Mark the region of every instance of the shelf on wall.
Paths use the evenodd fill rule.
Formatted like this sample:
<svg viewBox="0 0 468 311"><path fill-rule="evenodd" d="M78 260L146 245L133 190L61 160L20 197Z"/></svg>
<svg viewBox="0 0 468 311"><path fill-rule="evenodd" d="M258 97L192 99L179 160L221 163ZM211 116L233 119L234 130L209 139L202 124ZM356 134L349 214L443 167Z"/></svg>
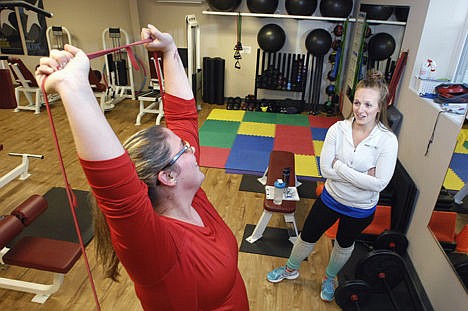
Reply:
<svg viewBox="0 0 468 311"><path fill-rule="evenodd" d="M232 16L238 16L239 14L244 17L252 17L275 18L293 19L310 20L325 21L336 22L345 21L347 18L326 17L318 16L305 16L297 15L275 14L268 14L252 13L232 12L212 11L206 10L208 11L202 11L202 14L209 15ZM381 24L398 25L405 26L406 22L393 21L383 20L366 20L370 24ZM349 22L356 22L356 18L349 18Z"/></svg>

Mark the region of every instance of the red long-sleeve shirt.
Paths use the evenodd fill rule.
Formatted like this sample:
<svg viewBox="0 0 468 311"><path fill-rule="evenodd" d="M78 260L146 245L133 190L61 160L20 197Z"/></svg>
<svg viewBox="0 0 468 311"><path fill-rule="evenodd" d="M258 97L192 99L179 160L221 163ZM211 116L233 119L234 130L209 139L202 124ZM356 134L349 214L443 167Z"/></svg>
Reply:
<svg viewBox="0 0 468 311"><path fill-rule="evenodd" d="M135 291L145 310L236 310L243 311L249 309L245 286L237 266L238 260L238 246L234 235L208 200L204 191L200 189L193 198L192 206L196 209L205 225L201 227L159 215L153 209L147 193L147 186L139 180L129 156L126 153L118 158L105 161L90 161L80 160L89 182L108 223L114 248L122 264L135 284ZM197 114L194 100L185 100L166 94L164 103L166 124L177 135L195 147L197 160L199 160L199 148Z"/></svg>

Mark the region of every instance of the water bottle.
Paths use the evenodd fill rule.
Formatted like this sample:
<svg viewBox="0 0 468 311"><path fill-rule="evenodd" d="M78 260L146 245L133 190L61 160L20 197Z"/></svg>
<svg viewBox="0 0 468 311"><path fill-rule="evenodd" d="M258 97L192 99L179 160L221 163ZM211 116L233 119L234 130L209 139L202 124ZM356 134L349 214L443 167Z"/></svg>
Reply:
<svg viewBox="0 0 468 311"><path fill-rule="evenodd" d="M285 184L285 187L288 187L289 185L290 169L289 167L283 169L283 180Z"/></svg>
<svg viewBox="0 0 468 311"><path fill-rule="evenodd" d="M283 181L282 179L277 179L274 183L274 196L273 203L277 205L281 205L282 203L283 196L286 185Z"/></svg>

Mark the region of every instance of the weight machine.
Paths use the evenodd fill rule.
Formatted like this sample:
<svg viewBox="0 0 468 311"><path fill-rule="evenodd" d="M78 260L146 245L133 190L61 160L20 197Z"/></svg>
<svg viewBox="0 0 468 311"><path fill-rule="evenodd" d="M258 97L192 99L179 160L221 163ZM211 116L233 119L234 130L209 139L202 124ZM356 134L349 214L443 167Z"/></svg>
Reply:
<svg viewBox="0 0 468 311"><path fill-rule="evenodd" d="M109 100L106 104L112 109L117 104L126 98L135 99L135 89L132 68L127 64L131 63L129 54L120 50L110 54L105 57L106 77L108 85L107 96ZM103 49L113 48L121 46L121 40L125 41L125 44L129 44L130 42L128 33L124 30L119 28L107 28L102 32Z"/></svg>
<svg viewBox="0 0 468 311"><path fill-rule="evenodd" d="M49 49L50 50L54 49L63 50L65 44L72 44L71 35L69 31L66 27L62 26L49 26L46 31L46 36ZM95 70L91 70L89 76L90 84L94 94L100 101L100 106L103 111L106 109L105 105L107 97L107 88L104 84L100 83L102 74L97 74Z"/></svg>
<svg viewBox="0 0 468 311"><path fill-rule="evenodd" d="M49 50L55 49L62 50L64 49L64 45L67 44L71 44L71 37L70 33L66 27L62 26L49 26L46 31L46 37L48 45Z"/></svg>

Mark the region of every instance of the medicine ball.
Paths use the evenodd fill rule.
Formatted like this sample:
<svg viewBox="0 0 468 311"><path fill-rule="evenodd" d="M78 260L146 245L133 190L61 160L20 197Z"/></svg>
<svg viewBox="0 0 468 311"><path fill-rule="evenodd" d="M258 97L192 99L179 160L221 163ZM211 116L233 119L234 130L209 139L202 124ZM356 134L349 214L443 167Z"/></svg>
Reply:
<svg viewBox="0 0 468 311"><path fill-rule="evenodd" d="M278 4L279 0L247 0L247 6L249 10L251 13L272 14L276 11Z"/></svg>
<svg viewBox="0 0 468 311"><path fill-rule="evenodd" d="M377 60L377 61L386 59L390 57L393 53L395 49L395 40L390 34L382 32L383 33L378 33L371 37L368 44L368 51L369 57L373 60Z"/></svg>
<svg viewBox="0 0 468 311"><path fill-rule="evenodd" d="M332 38L329 32L323 29L315 29L308 34L306 38L305 45L308 52L315 56L323 56L328 52L331 47L332 42Z"/></svg>
<svg viewBox="0 0 468 311"><path fill-rule="evenodd" d="M209 6L212 10L219 11L234 11L241 4L242 0L207 0L207 2Z"/></svg>
<svg viewBox="0 0 468 311"><path fill-rule="evenodd" d="M332 82L336 80L336 75L334 71L335 70L331 70L327 73L327 77L331 82L332 80Z"/></svg>
<svg viewBox="0 0 468 311"><path fill-rule="evenodd" d="M334 27L333 33L338 37L342 36L344 28L343 27L341 24L339 24Z"/></svg>
<svg viewBox="0 0 468 311"><path fill-rule="evenodd" d="M257 35L257 41L261 49L267 52L276 52L280 50L283 46L285 42L286 35L283 29L279 26L275 24L267 24L261 28Z"/></svg>
<svg viewBox="0 0 468 311"><path fill-rule="evenodd" d="M289 15L294 15L309 16L313 14L316 9L317 5L317 0L286 0L285 5L286 10Z"/></svg>
<svg viewBox="0 0 468 311"><path fill-rule="evenodd" d="M330 96L333 96L331 95L335 94L335 85L331 84L327 86L325 92L326 90L326 94Z"/></svg>
<svg viewBox="0 0 468 311"><path fill-rule="evenodd" d="M408 17L410 8L407 6L396 6L394 10L395 16L397 20L398 21L402 22L406 22Z"/></svg>
<svg viewBox="0 0 468 311"><path fill-rule="evenodd" d="M320 11L322 16L327 17L335 17L344 18L348 17L352 10L353 6L353 0L321 0L320 5Z"/></svg>
<svg viewBox="0 0 468 311"><path fill-rule="evenodd" d="M393 12L393 6L381 5L361 4L361 11L366 12L366 18L369 20L388 20L392 14Z"/></svg>

